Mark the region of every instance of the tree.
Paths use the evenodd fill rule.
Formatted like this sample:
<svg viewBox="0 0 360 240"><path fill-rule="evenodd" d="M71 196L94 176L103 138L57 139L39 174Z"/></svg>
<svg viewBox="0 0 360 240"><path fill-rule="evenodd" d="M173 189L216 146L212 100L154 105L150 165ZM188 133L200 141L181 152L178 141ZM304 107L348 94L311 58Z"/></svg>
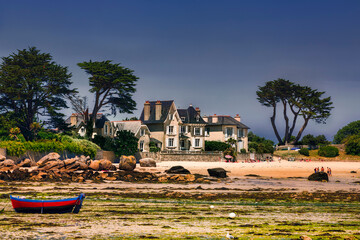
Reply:
<svg viewBox="0 0 360 240"><path fill-rule="evenodd" d="M116 136L113 140L114 142L114 151L117 156L126 155L126 156L133 155L138 151L138 137L137 139L132 131L122 130L121 131L117 131Z"/></svg>
<svg viewBox="0 0 360 240"><path fill-rule="evenodd" d="M350 136L360 134L360 120L358 120L350 123L339 130L338 131L334 137L333 143L334 142L335 144L339 144L343 142L343 140Z"/></svg>
<svg viewBox="0 0 360 240"><path fill-rule="evenodd" d="M95 94L94 105L91 114L89 114L89 120L86 135L91 138L93 131L93 127L95 123L97 114L102 109L107 108L111 110L111 114L115 116L117 112L122 113L132 113L132 111L136 109L136 103L132 98L132 94L136 91L135 86L138 78L133 74L133 70L123 67L110 61L94 62L90 61L88 62L78 63L78 66L83 69L86 73L90 75L89 80L90 92Z"/></svg>
<svg viewBox="0 0 360 240"><path fill-rule="evenodd" d="M326 92L321 92L314 90L307 86L301 86L284 79L278 79L276 80L266 82L264 86L259 86L259 90L256 92L258 101L263 105L267 107L271 107L273 110L270 119L275 135L278 140L280 145L290 142L299 117L303 117L303 124L295 138L294 142L298 142L301 137L310 120L314 120L318 123L326 123L326 119L330 116L330 112L333 107L332 106L331 98L322 98L322 95ZM280 134L276 125L276 117L278 108L278 104L281 104L283 115L285 128L284 129L284 140L281 139ZM292 118L289 117L289 111L292 116Z"/></svg>
<svg viewBox="0 0 360 240"><path fill-rule="evenodd" d="M347 154L352 155L359 155L360 157L360 134L356 135L354 135L348 136L348 137L344 139L345 146L345 150Z"/></svg>
<svg viewBox="0 0 360 240"><path fill-rule="evenodd" d="M64 115L58 111L67 107L65 97L70 94L77 91L69 87L73 83L70 81L71 75L68 71L67 67L63 67L55 63L51 55L47 53L42 53L34 47L29 47L28 49L18 50L18 52L2 58L3 61L0 66L0 104L1 108L0 113L5 114L11 114L16 121L16 124L27 141L34 139L33 127L35 122L39 121L39 118L46 119L43 124L48 124L53 127L64 127Z"/></svg>
<svg viewBox="0 0 360 240"><path fill-rule="evenodd" d="M251 131L248 133L249 149L253 150L257 153L263 154L264 153L273 153L274 151L274 142L272 141L256 135L252 132Z"/></svg>

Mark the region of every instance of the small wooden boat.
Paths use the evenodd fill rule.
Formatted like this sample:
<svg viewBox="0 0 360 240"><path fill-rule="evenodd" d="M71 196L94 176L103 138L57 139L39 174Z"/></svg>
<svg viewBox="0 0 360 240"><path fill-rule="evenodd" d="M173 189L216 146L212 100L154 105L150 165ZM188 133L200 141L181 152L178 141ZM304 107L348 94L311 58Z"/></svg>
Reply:
<svg viewBox="0 0 360 240"><path fill-rule="evenodd" d="M23 213L71 213L71 212L75 213L79 213L82 205L83 199L85 198L85 194L81 193L78 197L74 198L63 199L57 200L36 200L26 199L10 196L11 201L13 207L16 212Z"/></svg>

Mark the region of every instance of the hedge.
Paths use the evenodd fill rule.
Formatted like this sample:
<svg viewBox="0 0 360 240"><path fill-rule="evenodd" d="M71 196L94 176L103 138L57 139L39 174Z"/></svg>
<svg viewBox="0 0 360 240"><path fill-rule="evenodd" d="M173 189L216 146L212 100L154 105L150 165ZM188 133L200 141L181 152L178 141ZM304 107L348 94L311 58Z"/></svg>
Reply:
<svg viewBox="0 0 360 240"><path fill-rule="evenodd" d="M85 156L95 157L97 150L100 149L97 145L87 140L81 139L75 139L68 136L63 136L60 141L54 139L52 140L44 140L31 142L9 141L0 141L0 148L6 148L8 155L13 156L19 156L24 154L28 151L41 152L61 152L66 151L81 155L87 155Z"/></svg>

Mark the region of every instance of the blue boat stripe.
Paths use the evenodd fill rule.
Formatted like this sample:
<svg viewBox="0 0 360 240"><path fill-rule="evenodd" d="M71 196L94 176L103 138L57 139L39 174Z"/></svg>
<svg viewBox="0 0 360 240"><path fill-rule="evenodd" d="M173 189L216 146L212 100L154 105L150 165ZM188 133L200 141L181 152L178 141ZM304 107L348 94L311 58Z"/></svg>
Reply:
<svg viewBox="0 0 360 240"><path fill-rule="evenodd" d="M10 195L10 199L11 199L24 202L58 202L69 201L78 200L79 198L80 197L66 199L52 200L36 200L26 199L14 197Z"/></svg>

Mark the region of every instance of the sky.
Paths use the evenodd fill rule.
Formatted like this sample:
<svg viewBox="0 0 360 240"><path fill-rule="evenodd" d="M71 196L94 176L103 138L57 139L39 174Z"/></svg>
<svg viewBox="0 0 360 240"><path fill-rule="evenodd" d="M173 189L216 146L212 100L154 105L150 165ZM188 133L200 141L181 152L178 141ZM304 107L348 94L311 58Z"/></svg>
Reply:
<svg viewBox="0 0 360 240"><path fill-rule="evenodd" d="M110 120L121 120L127 117L140 116L145 101L174 100L177 108L187 108L190 104L201 109L201 115L240 115L243 123L249 127L257 135L276 140L270 123L271 109L263 106L257 101L256 91L268 81L281 78L325 92L324 97L331 96L334 108L331 115L325 124L310 123L303 134L324 135L331 141L338 130L352 121L360 120L360 13L360 1L342 0L304 0L300 1L264 0L243 1L222 0L127 0L86 1L0 0L0 57L6 57L18 50L34 46L43 52L50 53L56 63L67 67L72 74L73 87L77 88L82 96L88 96L92 106L92 98L89 92L88 75L76 65L80 62L111 60L133 70L139 78L133 98L137 103L137 110L132 114L119 114L115 117L111 116ZM278 127L283 136L283 118L278 112ZM64 113L71 114L71 109L66 109ZM300 120L297 130L303 124Z"/></svg>

